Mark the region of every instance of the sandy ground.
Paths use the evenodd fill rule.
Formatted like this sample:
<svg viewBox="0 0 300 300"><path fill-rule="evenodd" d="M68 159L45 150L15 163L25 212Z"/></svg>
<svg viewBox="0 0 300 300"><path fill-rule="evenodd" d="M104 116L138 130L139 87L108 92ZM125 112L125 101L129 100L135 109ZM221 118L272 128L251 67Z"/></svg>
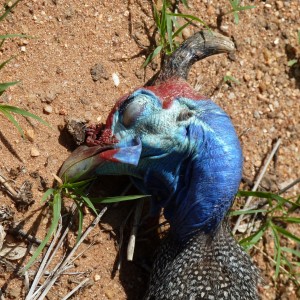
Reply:
<svg viewBox="0 0 300 300"><path fill-rule="evenodd" d="M1 204L11 211L15 222L22 222L23 229L40 239L45 235L51 216L47 208L41 209L40 200L45 189L53 184L53 176L74 147L62 130L67 118L76 118L92 123L104 122L115 101L124 94L145 83L158 69L161 61L157 60L145 69L141 68L149 49L148 34L153 32L154 26L150 1L100 1L24 0L0 25L0 34L21 33L31 37L7 40L0 51L0 61L16 56L1 72L1 81L22 81L2 95L0 102L25 109L41 117L52 125L52 129L33 121L17 116L29 139L22 139L13 125L0 115L0 171L17 188L26 180L31 181L34 203L27 209L20 210L7 194L0 191ZM275 192L300 176L300 101L300 46L297 41L297 31L300 27L300 5L298 0L284 1L242 1L246 5L256 5L255 9L241 13L239 25L234 24L232 14L224 17L221 26L217 26L217 17L220 13L229 10L229 1L189 1L190 10L181 7L183 11L203 19L212 28L233 38L238 49L233 60L224 55L210 58L196 64L191 71L189 81L201 93L210 97L230 115L240 136L245 160L244 177L250 182L254 181L275 141L281 137L282 142L276 159L271 164L265 177L263 188ZM64 275L48 295L48 299L60 299L85 278L91 278L91 285L78 293L73 299L141 299L147 284L148 272L142 267L147 259L139 250L147 248L152 242L147 238L142 238L137 245L137 256L134 263L124 263L121 272L113 272L116 262L119 227L131 208L131 203L116 207L110 208L102 222L82 248L87 248L90 243L95 243L76 261L73 275ZM257 250L252 255L259 266L265 279L262 299L297 299L297 287L286 276L280 275L279 279L274 280L274 265ZM17 265L24 264L23 260L12 260L12 268L1 262L0 284L5 298L14 299L23 299L26 293L23 280L11 271ZM8 233L5 244L29 246L28 242ZM272 238L270 234L258 247L273 256ZM96 82L92 78L91 69L100 63L102 74ZM220 84L226 74L238 79L239 84ZM198 26L190 26L184 33L188 36L199 30ZM86 226L95 217L87 212L85 220ZM296 185L287 195L292 196L300 192ZM290 68L287 62L297 58L299 63ZM113 74L119 78L120 83L117 87L113 80ZM125 184L117 181L115 185L121 191ZM70 243L74 243L74 235L70 234ZM300 232L296 225L292 230Z"/></svg>

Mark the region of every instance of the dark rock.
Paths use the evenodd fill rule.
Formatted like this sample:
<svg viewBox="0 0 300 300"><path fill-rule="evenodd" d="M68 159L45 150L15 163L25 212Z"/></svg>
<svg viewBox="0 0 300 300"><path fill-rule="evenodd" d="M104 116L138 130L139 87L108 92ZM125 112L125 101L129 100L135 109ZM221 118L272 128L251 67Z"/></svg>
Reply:
<svg viewBox="0 0 300 300"><path fill-rule="evenodd" d="M102 64L98 63L92 67L90 71L93 81L98 81L103 82L103 80L108 80L109 78L109 77L105 69Z"/></svg>

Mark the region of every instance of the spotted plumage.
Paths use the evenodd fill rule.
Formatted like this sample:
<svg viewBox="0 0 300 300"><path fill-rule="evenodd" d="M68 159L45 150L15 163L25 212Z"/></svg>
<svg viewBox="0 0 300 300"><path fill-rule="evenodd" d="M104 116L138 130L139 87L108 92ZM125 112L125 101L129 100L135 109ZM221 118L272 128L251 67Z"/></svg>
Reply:
<svg viewBox="0 0 300 300"><path fill-rule="evenodd" d="M185 245L180 245L172 239L168 238L164 241L157 254L154 265L150 281L150 287L144 300L171 300L175 299L232 300L253 300L258 299L256 286L259 279L259 274L257 269L252 263L250 258L236 242L229 232L228 224L224 223L214 232L207 234L200 232L196 233Z"/></svg>

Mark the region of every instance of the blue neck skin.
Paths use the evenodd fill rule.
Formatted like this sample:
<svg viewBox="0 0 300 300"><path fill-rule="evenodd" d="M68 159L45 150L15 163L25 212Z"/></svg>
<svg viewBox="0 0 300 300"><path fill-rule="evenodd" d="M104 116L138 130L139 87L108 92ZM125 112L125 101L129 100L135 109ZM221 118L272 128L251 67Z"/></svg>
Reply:
<svg viewBox="0 0 300 300"><path fill-rule="evenodd" d="M239 186L242 174L242 153L239 141L229 117L216 105L210 101L193 101L181 99L183 102L188 101L191 109L196 111L196 114L186 127L184 133L181 129L179 134L183 134L188 142L187 146L179 148L175 146L162 154L149 157L149 142L144 159L142 154L138 169L143 179L133 179L137 186L145 192L153 195L153 208L154 212L163 207L165 217L170 223L171 233L175 240L183 243L197 231L201 230L207 233L217 228L230 208Z"/></svg>
<svg viewBox="0 0 300 300"><path fill-rule="evenodd" d="M190 238L195 232L201 230L208 233L216 229L223 219L231 206L239 186L242 174L242 153L239 141L230 119L226 113L210 100L195 101L185 98L177 98L169 109L162 109L157 98L150 92L137 91L137 96L147 102L145 114L138 118L132 127L125 128L120 120L122 117L121 112L114 114L113 131L115 135L123 141L138 138L141 144L141 151L139 160L136 166L124 163L108 163L97 170L97 174L126 174L131 176L134 183L143 193L153 195L152 207L155 214L164 207L164 215L170 223L172 237L179 242L183 242ZM181 117L188 111L188 117Z"/></svg>

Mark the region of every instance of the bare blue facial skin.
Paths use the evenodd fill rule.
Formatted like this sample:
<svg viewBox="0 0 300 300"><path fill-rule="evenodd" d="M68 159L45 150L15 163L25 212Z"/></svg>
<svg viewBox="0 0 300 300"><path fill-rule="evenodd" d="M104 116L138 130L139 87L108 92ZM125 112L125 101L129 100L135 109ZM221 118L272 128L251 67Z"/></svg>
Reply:
<svg viewBox="0 0 300 300"><path fill-rule="evenodd" d="M96 159L89 166L89 173L99 174L130 175L134 184L144 193L152 195L152 209L155 214L163 207L165 217L170 222L171 233L177 241L184 242L196 231L201 230L205 232L209 232L217 228L231 206L239 186L242 174L242 153L239 141L229 116L219 107L210 100L193 100L183 97L176 97L168 108L163 108L162 100L152 92L143 88L136 91L113 113L111 131L120 142L110 147L115 150L110 160ZM72 177L72 169L80 169L80 159L66 172Z"/></svg>

